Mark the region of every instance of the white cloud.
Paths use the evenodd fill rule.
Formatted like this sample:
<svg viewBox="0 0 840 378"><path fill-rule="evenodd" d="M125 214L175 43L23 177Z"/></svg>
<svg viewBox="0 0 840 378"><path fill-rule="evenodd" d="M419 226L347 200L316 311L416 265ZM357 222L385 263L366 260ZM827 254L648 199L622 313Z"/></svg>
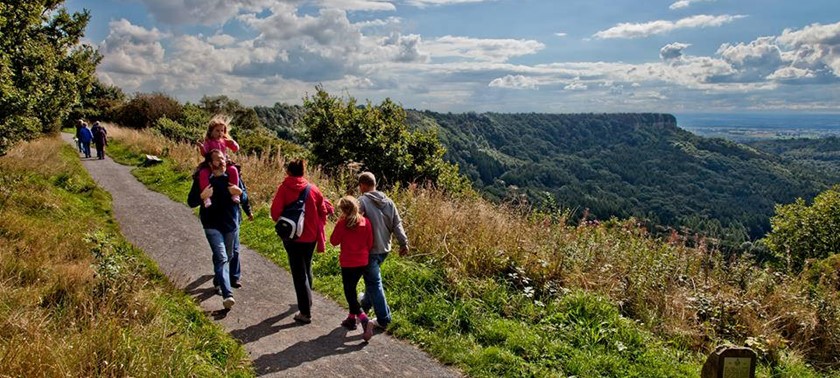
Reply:
<svg viewBox="0 0 840 378"><path fill-rule="evenodd" d="M509 88L516 89L537 89L539 82L536 78L528 77L521 75L506 75L503 77L494 79L489 83L489 87Z"/></svg>
<svg viewBox="0 0 840 378"><path fill-rule="evenodd" d="M389 0L320 0L321 7L353 11L395 11L396 9L395 5Z"/></svg>
<svg viewBox="0 0 840 378"><path fill-rule="evenodd" d="M840 77L840 22L833 24L824 25L818 24L812 24L800 30L786 29L777 39L779 44L792 49L790 56L793 60L792 64L797 67L810 69L816 71L830 71L834 77Z"/></svg>
<svg viewBox="0 0 840 378"><path fill-rule="evenodd" d="M563 88L564 90L575 91L581 91L589 89L587 88L589 87L585 84L580 82L575 81L575 82L570 83Z"/></svg>
<svg viewBox="0 0 840 378"><path fill-rule="evenodd" d="M441 6L455 4L474 3L478 3L488 1L494 1L492 0L406 0L405 4L421 8L429 6Z"/></svg>
<svg viewBox="0 0 840 378"><path fill-rule="evenodd" d="M104 57L100 66L101 70L120 74L133 75L149 75L154 74L160 70L165 69L164 62L165 51L161 42L168 35L155 28L149 29L134 25L124 19L109 22L110 32L99 48Z"/></svg>
<svg viewBox="0 0 840 378"><path fill-rule="evenodd" d="M660 49L660 58L665 61L669 61L673 60L678 59L683 56L681 51L692 45L681 43L672 43L665 46Z"/></svg>
<svg viewBox="0 0 840 378"><path fill-rule="evenodd" d="M283 0L239 0L235 1L223 0L141 0L155 19L167 24L178 25L194 24L209 25L218 25L223 24L243 11L252 11L257 12ZM295 0L286 0L291 3Z"/></svg>
<svg viewBox="0 0 840 378"><path fill-rule="evenodd" d="M431 53L432 58L445 57L458 57L480 61L503 62L513 57L533 54L543 49L546 45L534 40L508 39L482 39L463 37L458 37L448 35L423 43L423 48Z"/></svg>
<svg viewBox="0 0 840 378"><path fill-rule="evenodd" d="M691 4L699 2L708 1L716 1L714 0L680 0L673 3L669 6L669 9L674 10L686 8L690 6Z"/></svg>
<svg viewBox="0 0 840 378"><path fill-rule="evenodd" d="M597 32L593 36L600 39L609 39L620 38L627 39L644 38L653 35L667 33L679 29L713 27L718 27L724 24L733 22L738 19L746 17L742 15L721 15L717 16L705 15L697 15L681 19L675 22L663 20L654 21L643 23L621 23L611 28Z"/></svg>
<svg viewBox="0 0 840 378"><path fill-rule="evenodd" d="M567 33L563 32L558 32L553 34L556 36L559 37L566 37L567 35Z"/></svg>

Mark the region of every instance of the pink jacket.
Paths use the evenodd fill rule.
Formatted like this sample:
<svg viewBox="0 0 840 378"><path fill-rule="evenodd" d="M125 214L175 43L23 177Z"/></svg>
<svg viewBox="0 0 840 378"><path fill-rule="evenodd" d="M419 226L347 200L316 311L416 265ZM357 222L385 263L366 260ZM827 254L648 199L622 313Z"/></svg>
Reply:
<svg viewBox="0 0 840 378"><path fill-rule="evenodd" d="M228 148L231 152L236 152L239 150L239 146L237 142L231 139L220 139L216 140L212 139L205 139L201 146L201 154L206 155L210 151L217 149L227 155Z"/></svg>

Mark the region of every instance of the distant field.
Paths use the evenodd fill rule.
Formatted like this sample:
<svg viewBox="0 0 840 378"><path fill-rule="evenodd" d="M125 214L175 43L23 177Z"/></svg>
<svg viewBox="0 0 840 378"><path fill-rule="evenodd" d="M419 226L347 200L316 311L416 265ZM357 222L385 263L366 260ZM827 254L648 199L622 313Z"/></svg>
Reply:
<svg viewBox="0 0 840 378"><path fill-rule="evenodd" d="M705 137L718 137L740 142L773 139L809 138L818 138L830 136L840 136L840 114L783 114L765 113L759 114L754 113L750 114L680 114L676 115L679 127Z"/></svg>

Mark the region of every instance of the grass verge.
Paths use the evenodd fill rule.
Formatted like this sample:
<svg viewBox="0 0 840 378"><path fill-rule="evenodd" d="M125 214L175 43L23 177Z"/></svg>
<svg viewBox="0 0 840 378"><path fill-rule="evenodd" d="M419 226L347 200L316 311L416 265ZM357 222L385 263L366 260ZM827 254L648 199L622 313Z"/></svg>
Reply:
<svg viewBox="0 0 840 378"><path fill-rule="evenodd" d="M30 143L22 143L0 159L0 326L0 364L3 376L170 376L245 377L254 375L246 353L239 344L206 317L191 298L172 287L149 259L123 239L111 213L111 196L98 188L82 166L75 149L57 138L43 138Z"/></svg>

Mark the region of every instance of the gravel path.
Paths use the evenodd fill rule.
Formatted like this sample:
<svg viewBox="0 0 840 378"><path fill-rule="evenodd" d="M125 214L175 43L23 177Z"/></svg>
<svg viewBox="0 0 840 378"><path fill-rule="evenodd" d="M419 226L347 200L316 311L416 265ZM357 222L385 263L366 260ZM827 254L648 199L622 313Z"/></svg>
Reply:
<svg viewBox="0 0 840 378"><path fill-rule="evenodd" d="M417 348L380 332L368 343L363 342L360 331L347 331L339 325L347 311L331 300L313 292L313 323L301 326L292 319L297 307L290 273L244 246L241 250L243 288L233 290L237 305L229 312L222 311L221 297L213 294L211 253L198 219L186 205L172 201L163 195L149 190L132 176L129 167L118 164L109 158L94 159L82 159L83 164L100 187L109 192L113 199L113 212L125 237L152 258L175 285L196 298L203 310L246 347L258 376L358 377L365 376L456 377L461 375L453 369L442 365ZM74 145L71 134L61 134L65 141Z"/></svg>

